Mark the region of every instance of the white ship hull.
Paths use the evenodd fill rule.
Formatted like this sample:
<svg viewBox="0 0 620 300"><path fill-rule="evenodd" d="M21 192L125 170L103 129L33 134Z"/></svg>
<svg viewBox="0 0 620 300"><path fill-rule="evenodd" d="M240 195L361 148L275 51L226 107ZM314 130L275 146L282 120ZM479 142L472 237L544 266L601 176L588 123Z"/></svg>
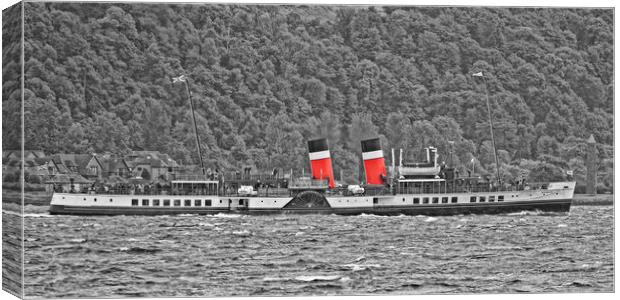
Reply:
<svg viewBox="0 0 620 300"><path fill-rule="evenodd" d="M470 193L444 193L353 196L328 195L324 197L318 193L303 195L296 197L256 197L181 195L123 195L99 194L55 193L52 197L50 213L55 214L99 215L151 215L231 213L250 214L296 213L303 214L369 214L392 215L398 214L419 215L439 215L503 213L527 210L556 211L569 211L575 185L574 181L549 183L548 189Z"/></svg>

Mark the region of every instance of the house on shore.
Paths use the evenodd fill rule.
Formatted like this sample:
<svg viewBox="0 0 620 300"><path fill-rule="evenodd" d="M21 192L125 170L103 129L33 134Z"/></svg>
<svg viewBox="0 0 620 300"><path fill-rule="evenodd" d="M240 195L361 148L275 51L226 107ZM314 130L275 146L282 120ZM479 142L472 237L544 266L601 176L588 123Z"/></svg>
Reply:
<svg viewBox="0 0 620 300"><path fill-rule="evenodd" d="M179 168L179 164L167 154L160 153L159 151L134 151L125 157L126 160L132 171L132 177L140 177L146 180L170 180L174 178Z"/></svg>
<svg viewBox="0 0 620 300"><path fill-rule="evenodd" d="M9 181L14 182L19 181L22 167L23 167L25 175L29 176L32 174L45 173L46 165L47 162L45 153L41 150L24 150L23 165L22 162L22 154L21 150L3 150L2 163L3 181Z"/></svg>
<svg viewBox="0 0 620 300"><path fill-rule="evenodd" d="M43 183L46 183L46 192L62 192L66 193L71 192L86 192L91 185L92 185L93 181L89 180L78 174L74 173L67 174L57 174L49 176L47 180Z"/></svg>

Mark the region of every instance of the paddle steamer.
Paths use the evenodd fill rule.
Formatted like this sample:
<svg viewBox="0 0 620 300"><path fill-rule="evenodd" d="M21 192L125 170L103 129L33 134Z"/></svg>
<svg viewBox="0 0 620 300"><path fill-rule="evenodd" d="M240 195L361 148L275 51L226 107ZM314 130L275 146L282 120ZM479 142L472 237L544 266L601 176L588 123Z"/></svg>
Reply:
<svg viewBox="0 0 620 300"><path fill-rule="evenodd" d="M441 215L506 213L532 210L562 212L569 211L576 182L568 181L533 185L522 182L511 185L498 184L476 177L458 177L453 166L439 165L437 151L433 146L426 149L426 160L420 163L404 163L401 149L397 165L393 148L391 166L386 167L379 139L375 138L362 141L362 153L366 183L361 192L337 186L334 180L331 157L327 140L323 138L308 142L311 177L304 178L276 175L266 179L242 177L206 181L204 177L178 178L170 182L170 188L163 190L154 190L146 193L133 190L122 193L53 193L50 214L103 215L147 215L235 213L244 214L331 214L348 215L361 214L394 215ZM243 188L254 185L256 192L245 193Z"/></svg>

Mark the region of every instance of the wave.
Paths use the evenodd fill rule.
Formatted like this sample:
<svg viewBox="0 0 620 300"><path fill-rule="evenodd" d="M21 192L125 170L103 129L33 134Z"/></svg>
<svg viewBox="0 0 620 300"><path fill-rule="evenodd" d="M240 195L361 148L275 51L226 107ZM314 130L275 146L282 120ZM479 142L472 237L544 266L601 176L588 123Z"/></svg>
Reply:
<svg viewBox="0 0 620 300"><path fill-rule="evenodd" d="M428 218L423 221L426 222L434 222L438 220L437 218L433 217L428 217Z"/></svg>
<svg viewBox="0 0 620 300"><path fill-rule="evenodd" d="M295 280L304 282L323 281L334 281L339 279L343 277L339 275L301 275L303 276L299 276L295 277Z"/></svg>
<svg viewBox="0 0 620 300"><path fill-rule="evenodd" d="M291 280L289 278L277 277L265 277L261 280L268 282L280 282L287 281Z"/></svg>
<svg viewBox="0 0 620 300"><path fill-rule="evenodd" d="M243 216L239 214L234 214L218 213L219 214L211 215L208 217L215 218L239 218Z"/></svg>
<svg viewBox="0 0 620 300"><path fill-rule="evenodd" d="M371 270L371 268L379 268L382 266L378 264L346 264L341 266L351 269L354 272L358 271Z"/></svg>
<svg viewBox="0 0 620 300"><path fill-rule="evenodd" d="M362 213L357 216L357 217L364 218L370 217L375 218L379 218L383 217L384 218L389 216L383 216L377 215L370 213L371 214Z"/></svg>
<svg viewBox="0 0 620 300"><path fill-rule="evenodd" d="M539 210L525 210L527 211L523 211L511 213L507 213L506 215L511 216L565 216L569 213L565 212L547 212Z"/></svg>
<svg viewBox="0 0 620 300"><path fill-rule="evenodd" d="M143 254L156 253L162 251L162 249L156 248L152 248L134 247L122 247L118 249L119 251L124 252L138 254Z"/></svg>
<svg viewBox="0 0 620 300"><path fill-rule="evenodd" d="M51 218L56 217L53 215L48 214L50 213L40 213L42 214L34 213L27 213L22 215L24 216L22 217L29 218Z"/></svg>
<svg viewBox="0 0 620 300"><path fill-rule="evenodd" d="M243 231L233 231L232 233L233 235L242 236L249 236L251 235L250 231L246 230L241 230Z"/></svg>

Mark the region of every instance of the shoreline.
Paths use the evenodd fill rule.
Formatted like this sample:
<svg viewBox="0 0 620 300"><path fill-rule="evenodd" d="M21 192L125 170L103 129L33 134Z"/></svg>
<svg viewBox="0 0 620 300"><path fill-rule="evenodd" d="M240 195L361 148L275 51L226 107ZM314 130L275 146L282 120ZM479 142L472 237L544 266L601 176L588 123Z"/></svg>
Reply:
<svg viewBox="0 0 620 300"><path fill-rule="evenodd" d="M600 194L596 195L584 194L575 194L573 197L572 205L580 206L581 205L614 205L614 194Z"/></svg>

